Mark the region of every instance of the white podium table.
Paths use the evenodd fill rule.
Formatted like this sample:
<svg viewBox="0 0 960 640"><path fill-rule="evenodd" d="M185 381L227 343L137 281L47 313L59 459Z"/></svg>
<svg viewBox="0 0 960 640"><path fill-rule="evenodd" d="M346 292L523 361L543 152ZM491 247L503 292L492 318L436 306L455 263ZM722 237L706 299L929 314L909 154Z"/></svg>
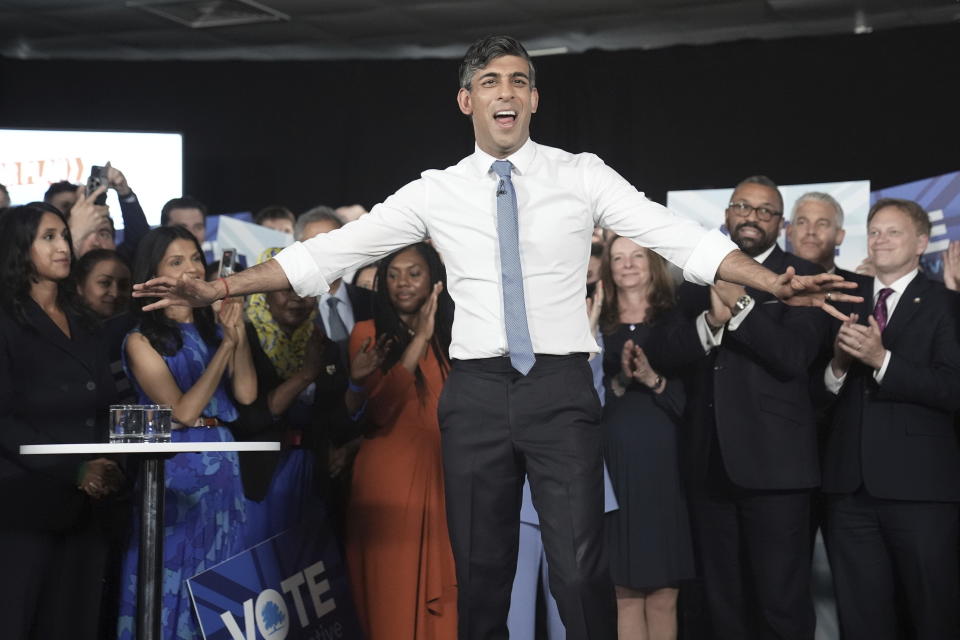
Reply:
<svg viewBox="0 0 960 640"><path fill-rule="evenodd" d="M158 640L162 639L161 626L163 558L164 472L163 460L178 453L274 451L280 450L280 442L169 442L165 443L92 443L20 445L20 455L69 455L84 454L107 455L132 455L142 460L140 483L141 513L141 523L138 565L137 623L137 640Z"/></svg>

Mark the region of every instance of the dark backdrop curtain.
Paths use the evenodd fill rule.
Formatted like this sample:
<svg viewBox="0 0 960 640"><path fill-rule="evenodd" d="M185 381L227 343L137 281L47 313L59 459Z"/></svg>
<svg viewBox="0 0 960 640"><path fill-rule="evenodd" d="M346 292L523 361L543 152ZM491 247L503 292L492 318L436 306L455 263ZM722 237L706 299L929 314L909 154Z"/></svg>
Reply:
<svg viewBox="0 0 960 640"><path fill-rule="evenodd" d="M536 141L574 151L593 151L654 199L663 201L667 190L731 186L744 176L763 172L782 184L870 178L876 188L960 169L960 132L957 101L949 99L958 83L960 24L853 35L761 41L546 57L535 60L542 103L531 128ZM316 204L371 206L426 169L448 166L472 151L472 130L455 104L458 60L417 60L302 62L139 62L25 61L0 58L0 127L182 131L185 145L185 191L207 202L213 212L252 210L277 201L299 211Z"/></svg>

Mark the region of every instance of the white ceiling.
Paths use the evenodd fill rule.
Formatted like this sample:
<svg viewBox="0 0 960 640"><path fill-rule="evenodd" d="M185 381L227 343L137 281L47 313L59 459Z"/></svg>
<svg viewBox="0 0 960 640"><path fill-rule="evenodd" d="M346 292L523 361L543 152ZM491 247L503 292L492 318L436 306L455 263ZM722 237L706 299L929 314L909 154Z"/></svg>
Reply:
<svg viewBox="0 0 960 640"><path fill-rule="evenodd" d="M951 0L431 0L256 0L289 18L275 22L197 29L162 18L133 5L143 0L0 0L0 56L24 59L104 59L137 60L185 59L194 60L227 59L270 60L367 58L459 57L472 40L491 33L506 33L520 38L531 49L576 53L589 49L655 48L678 44L699 44L751 38L769 39L795 36L846 33L960 21L960 1ZM193 0L195 11L226 10L231 0Z"/></svg>

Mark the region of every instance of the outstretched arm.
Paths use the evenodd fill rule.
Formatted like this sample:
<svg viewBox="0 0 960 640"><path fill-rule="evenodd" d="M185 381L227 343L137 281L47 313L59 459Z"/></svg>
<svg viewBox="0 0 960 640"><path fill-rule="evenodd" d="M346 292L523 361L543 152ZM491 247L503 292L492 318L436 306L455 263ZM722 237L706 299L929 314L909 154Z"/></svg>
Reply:
<svg viewBox="0 0 960 640"><path fill-rule="evenodd" d="M230 296L243 296L251 293L276 291L290 289L290 284L283 270L276 260L272 259L227 277L209 282L184 275L179 278L159 277L133 286L133 296L141 298L158 298L160 299L144 307L145 312L174 305L197 307L205 307L220 299Z"/></svg>
<svg viewBox="0 0 960 640"><path fill-rule="evenodd" d="M816 306L842 321L848 321L847 317L833 306L832 302L862 302L862 297L842 293L844 289L856 289L857 283L844 281L842 277L834 274L820 274L808 276L797 276L792 266L783 274L777 275L742 252L738 250L729 253L721 262L717 271L717 279L735 283L771 293L783 302L793 306Z"/></svg>

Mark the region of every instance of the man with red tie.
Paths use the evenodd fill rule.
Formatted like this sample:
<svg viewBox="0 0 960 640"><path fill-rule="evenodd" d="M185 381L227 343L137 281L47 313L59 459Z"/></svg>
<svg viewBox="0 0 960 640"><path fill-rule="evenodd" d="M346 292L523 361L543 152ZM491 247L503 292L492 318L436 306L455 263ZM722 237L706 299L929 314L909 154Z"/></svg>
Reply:
<svg viewBox="0 0 960 640"><path fill-rule="evenodd" d="M960 444L952 416L960 407L960 342L958 338L959 296L919 272L919 259L927 247L932 225L925 211L913 201L881 198L868 214L868 255L878 271L874 278L856 276L864 301L848 310L855 315L837 330L833 357L823 374L826 389L837 400L824 457L822 491L828 495L826 540L833 572L842 632L846 640L895 640L903 628L911 628L910 638L929 640L960 637L958 558L958 502L960 498ZM898 619L895 596L904 603L905 619Z"/></svg>

